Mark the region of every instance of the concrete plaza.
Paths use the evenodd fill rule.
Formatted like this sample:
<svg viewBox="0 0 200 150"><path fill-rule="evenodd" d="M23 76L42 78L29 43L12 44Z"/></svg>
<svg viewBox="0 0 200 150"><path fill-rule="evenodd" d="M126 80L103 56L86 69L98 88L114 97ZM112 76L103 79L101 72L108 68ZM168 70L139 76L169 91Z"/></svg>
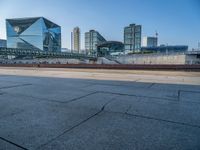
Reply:
<svg viewBox="0 0 200 150"><path fill-rule="evenodd" d="M88 150L155 150L159 149L164 150L196 150L200 149L200 72L181 72L137 71L115 70L94 70L72 69L12 68L6 68L0 67L0 150Z"/></svg>

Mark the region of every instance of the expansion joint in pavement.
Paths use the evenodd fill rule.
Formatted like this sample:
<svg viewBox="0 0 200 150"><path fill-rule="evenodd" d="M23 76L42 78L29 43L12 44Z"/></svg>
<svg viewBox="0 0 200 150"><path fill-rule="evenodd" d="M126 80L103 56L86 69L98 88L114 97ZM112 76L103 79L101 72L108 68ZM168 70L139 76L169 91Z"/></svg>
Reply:
<svg viewBox="0 0 200 150"><path fill-rule="evenodd" d="M182 90L178 90L178 99L180 102L181 98L181 94L184 93L193 93L196 94L194 93L200 94L200 91L190 91ZM197 103L198 103L198 102L197 101Z"/></svg>
<svg viewBox="0 0 200 150"><path fill-rule="evenodd" d="M173 102L177 101L177 99L163 98L149 96L145 96L132 94L127 94L121 93L113 92L99 91L99 93L103 93L117 95L125 96L129 96L141 98L149 98L162 100L173 101Z"/></svg>
<svg viewBox="0 0 200 150"><path fill-rule="evenodd" d="M69 129L65 131L59 135L52 139L46 143L41 145L37 148L36 149L42 148L43 147L47 145L63 135L69 132L85 123L91 119L97 116L104 111L106 106L110 103L116 99L114 98L111 99L111 100L104 104L100 110L91 116L77 124Z"/></svg>
<svg viewBox="0 0 200 150"><path fill-rule="evenodd" d="M171 123L176 124L187 126L196 128L200 128L200 126L196 125L194 125L186 123L174 121L167 120L163 119L157 118L146 116L141 115L131 114L126 112L126 113L117 112L113 112L113 113L124 114L130 116L137 117L138 118L142 118L146 119L159 121Z"/></svg>
<svg viewBox="0 0 200 150"><path fill-rule="evenodd" d="M156 83L151 83L148 87L148 88L152 88L155 84L156 86Z"/></svg>
<svg viewBox="0 0 200 150"><path fill-rule="evenodd" d="M95 94L100 93L96 91L79 97L77 98L75 98L65 102L62 103L66 103L64 104L69 103L70 103L81 99Z"/></svg>
<svg viewBox="0 0 200 150"><path fill-rule="evenodd" d="M33 85L31 84L19 84L21 85L16 85L3 87L0 87L0 89L6 89L20 87Z"/></svg>
<svg viewBox="0 0 200 150"><path fill-rule="evenodd" d="M28 150L28 149L20 145L6 139L2 137L0 137L0 139L4 141L17 147L23 150Z"/></svg>

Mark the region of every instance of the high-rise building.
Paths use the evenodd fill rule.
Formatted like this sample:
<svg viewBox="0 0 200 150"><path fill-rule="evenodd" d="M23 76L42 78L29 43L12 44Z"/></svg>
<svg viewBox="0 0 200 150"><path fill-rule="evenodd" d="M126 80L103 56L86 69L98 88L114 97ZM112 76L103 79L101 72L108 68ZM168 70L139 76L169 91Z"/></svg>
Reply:
<svg viewBox="0 0 200 150"><path fill-rule="evenodd" d="M87 52L87 53L96 55L97 53L97 45L102 43L107 41L105 39L99 32L98 32L94 30L90 30L90 31L85 33L85 48Z"/></svg>
<svg viewBox="0 0 200 150"><path fill-rule="evenodd" d="M11 19L7 19L6 21L7 35L7 47L10 48L18 48L33 49L47 51L61 51L61 27L45 18L41 17L36 17L34 18L29 18Z"/></svg>
<svg viewBox="0 0 200 150"><path fill-rule="evenodd" d="M71 45L72 51L80 52L81 47L80 49L81 42L80 35L80 28L79 27L75 27L73 30L71 37L71 41L72 47Z"/></svg>
<svg viewBox="0 0 200 150"><path fill-rule="evenodd" d="M6 48L7 46L7 41L2 39L0 39L0 47Z"/></svg>
<svg viewBox="0 0 200 150"><path fill-rule="evenodd" d="M140 51L141 45L141 39L142 31L142 27L141 25L131 24L130 25L124 28L124 41L125 51Z"/></svg>
<svg viewBox="0 0 200 150"><path fill-rule="evenodd" d="M156 37L143 37L142 42L142 46L145 47L157 47L158 45L158 38Z"/></svg>

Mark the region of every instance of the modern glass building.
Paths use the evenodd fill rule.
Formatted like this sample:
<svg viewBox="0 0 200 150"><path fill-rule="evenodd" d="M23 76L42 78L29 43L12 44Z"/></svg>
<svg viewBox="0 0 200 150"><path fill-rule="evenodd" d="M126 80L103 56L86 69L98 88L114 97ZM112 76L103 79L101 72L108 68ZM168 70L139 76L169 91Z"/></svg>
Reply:
<svg viewBox="0 0 200 150"><path fill-rule="evenodd" d="M124 44L122 42L114 41L106 41L108 42L104 42L98 45L97 46L98 52L98 56L103 57L103 56L116 55L123 54L124 52Z"/></svg>
<svg viewBox="0 0 200 150"><path fill-rule="evenodd" d="M85 33L85 48L87 52L87 53L96 55L97 53L97 45L102 43L107 41L105 39L99 32L98 32L94 30L90 30L90 31Z"/></svg>
<svg viewBox="0 0 200 150"><path fill-rule="evenodd" d="M6 40L0 39L0 47L6 48L7 44L6 45L7 41Z"/></svg>
<svg viewBox="0 0 200 150"><path fill-rule="evenodd" d="M10 48L17 48L38 50L49 51L61 51L61 27L58 25L42 17L37 17L35 18L27 18L11 19L7 19L6 21L7 35L7 47Z"/></svg>
<svg viewBox="0 0 200 150"><path fill-rule="evenodd" d="M158 38L156 37L143 37L142 42L142 46L145 47L157 47L158 45Z"/></svg>
<svg viewBox="0 0 200 150"><path fill-rule="evenodd" d="M160 45L162 46L152 47L141 47L141 52L157 53L163 53L167 54L172 53L184 53L188 51L188 46L184 45L177 45L173 46L167 45Z"/></svg>
<svg viewBox="0 0 200 150"><path fill-rule="evenodd" d="M141 25L131 24L130 25L124 28L124 41L125 51L140 51L141 45L141 41L142 27Z"/></svg>

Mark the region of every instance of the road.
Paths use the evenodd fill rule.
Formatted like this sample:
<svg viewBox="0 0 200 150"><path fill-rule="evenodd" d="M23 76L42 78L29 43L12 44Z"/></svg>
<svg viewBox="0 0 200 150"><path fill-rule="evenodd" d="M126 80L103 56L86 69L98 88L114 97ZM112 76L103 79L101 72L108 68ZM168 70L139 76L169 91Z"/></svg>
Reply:
<svg viewBox="0 0 200 150"><path fill-rule="evenodd" d="M89 150L135 150L176 149L181 150L194 149L200 149L200 72L139 71L113 70L67 69L29 68L8 68L0 67L0 150L20 150L24 149L29 150Z"/></svg>

